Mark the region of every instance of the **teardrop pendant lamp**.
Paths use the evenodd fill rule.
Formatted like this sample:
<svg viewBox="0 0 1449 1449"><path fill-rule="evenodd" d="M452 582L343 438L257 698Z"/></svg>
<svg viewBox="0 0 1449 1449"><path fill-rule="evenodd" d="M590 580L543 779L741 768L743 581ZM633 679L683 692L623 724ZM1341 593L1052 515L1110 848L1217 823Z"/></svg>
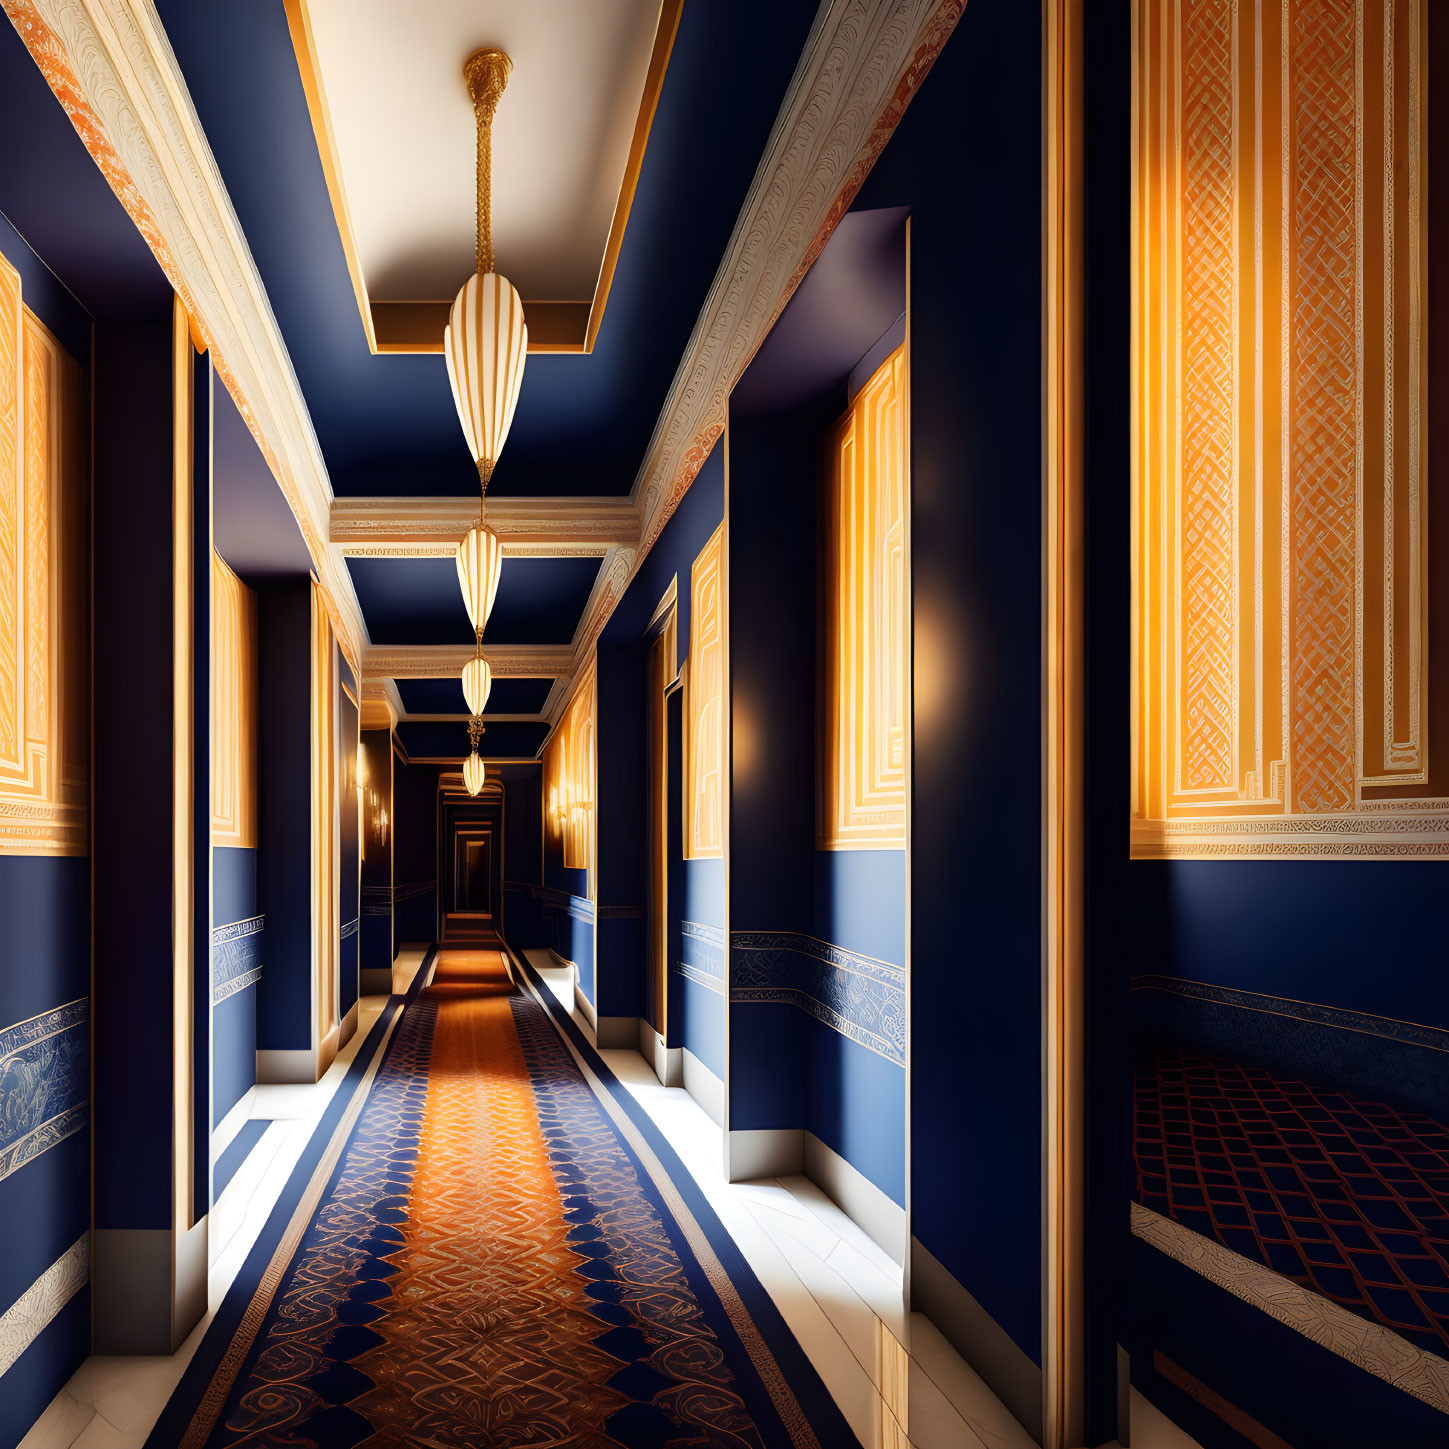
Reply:
<svg viewBox="0 0 1449 1449"><path fill-rule="evenodd" d="M479 473L480 485L484 493L508 433L515 410L524 369L528 336L521 297L509 281L495 271L491 224L491 127L496 108L511 73L511 60L501 49L483 48L468 57L463 72L474 105L477 130L477 217L476 272L462 287L452 307L443 345L458 417Z"/></svg>
<svg viewBox="0 0 1449 1449"><path fill-rule="evenodd" d="M462 681L464 693L470 715L481 716L491 689L491 667L479 654L465 666L462 675Z"/></svg>
<svg viewBox="0 0 1449 1449"><path fill-rule="evenodd" d="M481 522L470 529L458 546L455 555L459 583L470 620L479 640L495 600L501 575L502 554L500 541L493 531L484 527Z"/></svg>
<svg viewBox="0 0 1449 1449"><path fill-rule="evenodd" d="M478 796L485 782L486 774L485 765L475 749L465 760L463 768L463 777L466 788L471 796Z"/></svg>

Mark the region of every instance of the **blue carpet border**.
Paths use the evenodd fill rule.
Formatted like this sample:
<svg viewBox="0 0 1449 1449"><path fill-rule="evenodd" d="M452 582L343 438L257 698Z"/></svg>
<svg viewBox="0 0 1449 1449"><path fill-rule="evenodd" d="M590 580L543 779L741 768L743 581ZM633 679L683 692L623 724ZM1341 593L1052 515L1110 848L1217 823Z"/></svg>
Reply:
<svg viewBox="0 0 1449 1449"><path fill-rule="evenodd" d="M569 1013L525 958L505 942L505 954L524 974L555 1025L579 1051L597 1078L648 1144L706 1238L825 1449L859 1449L859 1441L814 1366L693 1177L647 1112L612 1072ZM616 1134L662 1220L713 1330L734 1344L738 1357L732 1355L732 1364L754 1365L730 1318L672 1213L664 1205L648 1170L616 1128ZM786 1441L790 1438L767 1387L757 1376L752 1384L740 1384L752 1413L771 1420Z"/></svg>
<svg viewBox="0 0 1449 1449"><path fill-rule="evenodd" d="M276 1252L307 1185L330 1144L367 1071L376 1056L389 1025L403 1006L414 998L429 975L439 948L435 945L428 951L405 996L392 996L348 1068L252 1248L205 1333L202 1340L145 1443L144 1449L171 1449L180 1443L236 1334L261 1279Z"/></svg>

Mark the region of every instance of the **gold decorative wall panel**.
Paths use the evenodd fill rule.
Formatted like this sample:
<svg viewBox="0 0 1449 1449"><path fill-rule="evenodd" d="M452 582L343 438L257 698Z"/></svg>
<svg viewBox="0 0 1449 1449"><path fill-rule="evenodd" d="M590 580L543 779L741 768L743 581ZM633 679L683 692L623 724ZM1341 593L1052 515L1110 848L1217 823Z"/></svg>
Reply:
<svg viewBox="0 0 1449 1449"><path fill-rule="evenodd" d="M340 685L336 639L323 591L314 579L312 588L311 693L312 746L311 763L313 892L312 951L314 974L315 1046L322 1046L339 1023L338 989L340 925L340 799L343 787L338 775L340 759L338 693Z"/></svg>
<svg viewBox="0 0 1449 1449"><path fill-rule="evenodd" d="M257 624L256 597L219 556L213 553L211 643L211 837L213 846L256 848L258 841L257 788Z"/></svg>
<svg viewBox="0 0 1449 1449"><path fill-rule="evenodd" d="M0 854L83 855L87 849L84 535L87 404L83 371L23 303L20 275L0 256Z"/></svg>
<svg viewBox="0 0 1449 1449"><path fill-rule="evenodd" d="M565 710L542 756L546 849L561 856L566 867L591 871L588 892L592 898L596 786L596 672L591 666Z"/></svg>
<svg viewBox="0 0 1449 1449"><path fill-rule="evenodd" d="M691 619L687 689L685 858L721 857L723 853L724 708L724 670L723 523L698 554L691 571Z"/></svg>
<svg viewBox="0 0 1449 1449"><path fill-rule="evenodd" d="M1135 17L1133 853L1141 855L1449 854L1449 804L1429 762L1428 683L1442 641L1429 639L1425 539L1428 502L1426 368L1424 0L1138 0Z"/></svg>
<svg viewBox="0 0 1449 1449"><path fill-rule="evenodd" d="M818 837L820 849L905 848L906 599L905 583L905 349L893 353L869 379L831 435L822 519L823 652Z"/></svg>

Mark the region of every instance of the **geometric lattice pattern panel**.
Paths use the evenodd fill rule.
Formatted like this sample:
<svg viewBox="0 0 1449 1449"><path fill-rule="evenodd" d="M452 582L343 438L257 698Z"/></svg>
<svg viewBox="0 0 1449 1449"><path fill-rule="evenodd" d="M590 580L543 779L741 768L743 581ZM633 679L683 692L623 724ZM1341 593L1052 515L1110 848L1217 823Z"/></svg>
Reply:
<svg viewBox="0 0 1449 1449"><path fill-rule="evenodd" d="M1172 1047L1160 1049L1139 1074L1136 1092L1136 1195L1138 1202L1441 1356L1449 1357L1449 1126L1429 1117L1220 1058Z"/></svg>
<svg viewBox="0 0 1449 1449"><path fill-rule="evenodd" d="M23 303L19 274L0 256L0 854L84 855L87 847L86 764L84 507L87 404L83 371Z"/></svg>
<svg viewBox="0 0 1449 1449"><path fill-rule="evenodd" d="M1293 0L1253 6L1236 0L1138 0L1134 50L1138 107L1134 137L1133 848L1137 855L1449 854L1449 802L1430 770L1427 499L1424 0Z"/></svg>
<svg viewBox="0 0 1449 1449"><path fill-rule="evenodd" d="M905 603L905 350L901 347L886 360L863 387L831 436L822 546L823 622L822 735L818 836L821 849L905 848L905 741L907 633Z"/></svg>
<svg viewBox="0 0 1449 1449"><path fill-rule="evenodd" d="M723 855L723 794L725 742L723 551L724 527L722 523L693 562L691 577L691 617L687 693L687 784L685 858L719 857Z"/></svg>
<svg viewBox="0 0 1449 1449"><path fill-rule="evenodd" d="M257 842L257 628L256 597L217 554L213 553L211 641L211 835L213 846L256 848Z"/></svg>

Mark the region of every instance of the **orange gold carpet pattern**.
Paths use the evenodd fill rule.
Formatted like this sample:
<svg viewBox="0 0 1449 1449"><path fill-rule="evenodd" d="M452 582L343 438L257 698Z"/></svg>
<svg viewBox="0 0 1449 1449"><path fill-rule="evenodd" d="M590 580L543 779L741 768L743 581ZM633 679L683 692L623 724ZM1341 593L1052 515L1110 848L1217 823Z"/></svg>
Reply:
<svg viewBox="0 0 1449 1449"><path fill-rule="evenodd" d="M781 1442L776 1423L763 1435L732 1370L730 1359L696 1293L656 1198L540 1005L516 989L498 951L449 951L439 957L432 981L407 1007L343 1156L233 1384L212 1386L226 1400L205 1443L216 1445L478 1445L648 1449L669 1444L759 1449Z"/></svg>

